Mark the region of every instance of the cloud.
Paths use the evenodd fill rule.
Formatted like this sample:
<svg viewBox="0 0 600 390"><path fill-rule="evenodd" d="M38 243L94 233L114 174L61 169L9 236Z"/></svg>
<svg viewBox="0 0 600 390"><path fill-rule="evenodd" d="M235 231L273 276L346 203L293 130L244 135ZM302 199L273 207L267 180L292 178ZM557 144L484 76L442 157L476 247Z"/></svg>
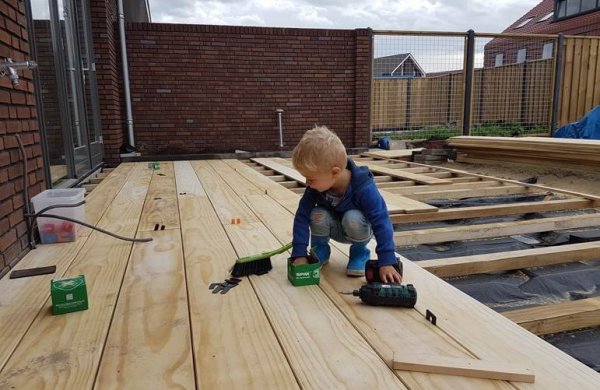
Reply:
<svg viewBox="0 0 600 390"><path fill-rule="evenodd" d="M471 28L480 32L500 32L538 3L540 0L505 0L501 1L477 0L348 0L251 0L247 1L235 0L149 0L153 22L201 24L236 25L311 28L338 28L349 29L369 27L382 30L398 30L465 31Z"/></svg>

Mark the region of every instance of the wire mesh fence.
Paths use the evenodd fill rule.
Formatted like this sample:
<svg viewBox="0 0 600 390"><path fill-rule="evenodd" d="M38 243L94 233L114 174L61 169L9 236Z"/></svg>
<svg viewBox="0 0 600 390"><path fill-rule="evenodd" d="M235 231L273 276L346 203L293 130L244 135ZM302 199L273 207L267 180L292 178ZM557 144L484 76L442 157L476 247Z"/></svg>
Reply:
<svg viewBox="0 0 600 390"><path fill-rule="evenodd" d="M532 134L549 134L552 122L553 97L557 38L526 36L528 37L508 37L501 35L475 35L475 67L473 75L471 135L514 136Z"/></svg>
<svg viewBox="0 0 600 390"><path fill-rule="evenodd" d="M439 137L444 138L462 133L462 111L464 82L465 34L425 35L391 34L374 34L374 45L371 124L374 135L388 135L400 139L413 139Z"/></svg>
<svg viewBox="0 0 600 390"><path fill-rule="evenodd" d="M373 44L374 48L372 80L371 129L374 137L389 136L395 139L419 139L446 138L460 134L506 136L549 133L552 123L557 38L549 36L512 36L497 34L382 32L375 32Z"/></svg>

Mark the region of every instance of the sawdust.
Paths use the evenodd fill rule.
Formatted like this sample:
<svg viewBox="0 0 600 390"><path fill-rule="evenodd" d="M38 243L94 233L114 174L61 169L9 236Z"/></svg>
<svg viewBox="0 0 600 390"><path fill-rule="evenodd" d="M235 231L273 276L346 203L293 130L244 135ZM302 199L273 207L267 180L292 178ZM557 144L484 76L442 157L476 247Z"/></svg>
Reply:
<svg viewBox="0 0 600 390"><path fill-rule="evenodd" d="M457 162L438 163L437 166L497 177L516 180L521 180L536 176L538 179L538 184L560 189L600 196L600 171L596 171L592 170L588 167L579 171L554 167L539 167L531 165L504 162L500 163L491 161L487 164L455 163Z"/></svg>

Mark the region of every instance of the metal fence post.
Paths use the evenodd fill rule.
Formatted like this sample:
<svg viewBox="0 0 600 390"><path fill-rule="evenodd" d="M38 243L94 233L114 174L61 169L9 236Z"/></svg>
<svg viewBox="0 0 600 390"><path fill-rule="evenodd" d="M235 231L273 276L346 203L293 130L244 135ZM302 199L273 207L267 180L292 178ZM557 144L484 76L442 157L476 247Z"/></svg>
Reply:
<svg viewBox="0 0 600 390"><path fill-rule="evenodd" d="M467 31L465 50L465 72L463 112L463 135L470 135L471 126L472 106L473 79L474 71L475 40L475 33L472 29Z"/></svg>
<svg viewBox="0 0 600 390"><path fill-rule="evenodd" d="M550 136L553 136L555 131L557 127L558 118L559 114L560 96L560 91L562 84L561 82L564 57L564 49L565 37L563 33L558 33L557 46L555 52L555 68L553 84L553 95L552 114L551 121Z"/></svg>

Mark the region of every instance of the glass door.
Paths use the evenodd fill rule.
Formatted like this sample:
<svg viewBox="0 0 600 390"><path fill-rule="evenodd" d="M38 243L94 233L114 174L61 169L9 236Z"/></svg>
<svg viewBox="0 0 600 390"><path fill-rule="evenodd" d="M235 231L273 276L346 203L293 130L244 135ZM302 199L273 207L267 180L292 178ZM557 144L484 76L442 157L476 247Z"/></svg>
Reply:
<svg viewBox="0 0 600 390"><path fill-rule="evenodd" d="M90 13L86 0L31 0L31 10L35 53L38 63L36 99L41 110L40 125L45 144L45 152L46 164L53 187L66 185L87 174L102 162L102 138L96 80L95 62L91 32Z"/></svg>

